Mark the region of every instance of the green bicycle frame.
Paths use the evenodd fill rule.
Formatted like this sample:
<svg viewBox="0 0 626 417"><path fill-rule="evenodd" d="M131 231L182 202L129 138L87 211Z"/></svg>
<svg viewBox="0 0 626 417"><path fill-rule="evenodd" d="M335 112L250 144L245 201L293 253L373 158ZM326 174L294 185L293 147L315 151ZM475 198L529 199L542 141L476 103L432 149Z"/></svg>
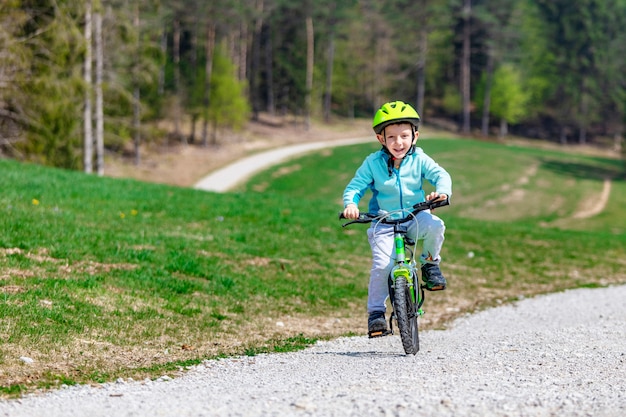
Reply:
<svg viewBox="0 0 626 417"><path fill-rule="evenodd" d="M399 277L404 277L407 281L409 288L413 288L416 284L413 279L413 274L411 274L411 266L406 258L404 238L402 234L398 233L394 233L394 242L396 257L396 264L392 270L392 280L395 286L395 280ZM419 291L415 291L411 290L410 294L412 302L419 304L421 296ZM417 301L416 298L416 293L417 295ZM421 308L420 313L421 315Z"/></svg>

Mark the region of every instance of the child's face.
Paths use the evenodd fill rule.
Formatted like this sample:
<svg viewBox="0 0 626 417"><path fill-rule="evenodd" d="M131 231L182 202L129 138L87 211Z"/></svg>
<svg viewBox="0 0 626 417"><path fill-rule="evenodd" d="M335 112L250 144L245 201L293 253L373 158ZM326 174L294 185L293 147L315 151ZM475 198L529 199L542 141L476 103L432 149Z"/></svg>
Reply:
<svg viewBox="0 0 626 417"><path fill-rule="evenodd" d="M399 159L403 158L417 139L419 132L415 132L413 136L413 125L406 123L396 124L387 126L382 133L377 135L377 138L380 143L387 148L394 158Z"/></svg>

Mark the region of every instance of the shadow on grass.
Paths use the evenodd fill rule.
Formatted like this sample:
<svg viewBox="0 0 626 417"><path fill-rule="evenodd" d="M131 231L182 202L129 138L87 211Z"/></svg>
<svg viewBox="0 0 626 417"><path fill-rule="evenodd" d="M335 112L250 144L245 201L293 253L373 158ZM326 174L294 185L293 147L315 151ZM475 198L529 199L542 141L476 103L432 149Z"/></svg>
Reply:
<svg viewBox="0 0 626 417"><path fill-rule="evenodd" d="M566 161L550 159L542 159L542 167L559 174L580 179L592 179L603 180L608 178L614 181L622 181L626 180L626 166L623 161L617 160L604 160L598 161L598 164Z"/></svg>

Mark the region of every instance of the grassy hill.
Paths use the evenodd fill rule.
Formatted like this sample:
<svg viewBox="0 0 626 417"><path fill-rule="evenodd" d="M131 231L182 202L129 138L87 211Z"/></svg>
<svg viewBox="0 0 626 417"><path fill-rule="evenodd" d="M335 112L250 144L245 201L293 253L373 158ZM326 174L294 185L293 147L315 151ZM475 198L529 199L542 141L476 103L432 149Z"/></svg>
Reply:
<svg viewBox="0 0 626 417"><path fill-rule="evenodd" d="M365 302L370 258L364 227L342 229L337 218L343 189L366 154L377 149L373 144L325 150L272 168L257 176L235 193L219 194L129 180L103 178L0 159L0 176L4 179L0 200L0 388L6 394L17 394L29 388L111 380L120 376L138 378L160 376L213 357L294 349L320 338L365 333ZM452 174L454 183L453 205L437 212L447 223L443 270L449 280L449 290L427 296L422 328L442 328L453 317L503 302L567 288L601 286L626 282L626 185L622 161L460 139L420 140L420 145ZM600 213L587 218L586 209L600 204ZM584 314L591 306L581 306Z"/></svg>

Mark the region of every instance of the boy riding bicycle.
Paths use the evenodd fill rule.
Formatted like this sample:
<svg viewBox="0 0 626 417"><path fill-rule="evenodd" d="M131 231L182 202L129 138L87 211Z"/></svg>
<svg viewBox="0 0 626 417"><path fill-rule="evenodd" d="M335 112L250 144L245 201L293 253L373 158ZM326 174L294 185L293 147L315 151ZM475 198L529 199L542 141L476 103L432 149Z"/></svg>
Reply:
<svg viewBox="0 0 626 417"><path fill-rule="evenodd" d="M369 188L374 193L369 204L369 213L387 212L400 209L409 209L414 205L426 200L441 201L451 197L451 178L447 171L439 165L420 148L415 146L419 134L418 130L420 118L417 112L409 105L400 101L394 101L383 105L375 114L372 125L382 149L369 155L357 170L354 177L346 187L343 196L344 208L343 215L349 219L356 219L359 215L358 203ZM393 227L380 224L376 226L376 236L374 236L374 223L367 232L373 258L368 290L368 333L386 332L387 324L385 319L386 301L388 294L388 277L393 265L390 255L393 251ZM433 291L445 290L447 283L439 268L441 259L440 254L444 239L445 226L443 221L428 210L418 213L416 219L408 222L409 236L415 236L416 226L419 232L417 238L423 241L423 249L420 258L423 279L427 290ZM423 179L427 180L436 188L427 196L423 189Z"/></svg>

